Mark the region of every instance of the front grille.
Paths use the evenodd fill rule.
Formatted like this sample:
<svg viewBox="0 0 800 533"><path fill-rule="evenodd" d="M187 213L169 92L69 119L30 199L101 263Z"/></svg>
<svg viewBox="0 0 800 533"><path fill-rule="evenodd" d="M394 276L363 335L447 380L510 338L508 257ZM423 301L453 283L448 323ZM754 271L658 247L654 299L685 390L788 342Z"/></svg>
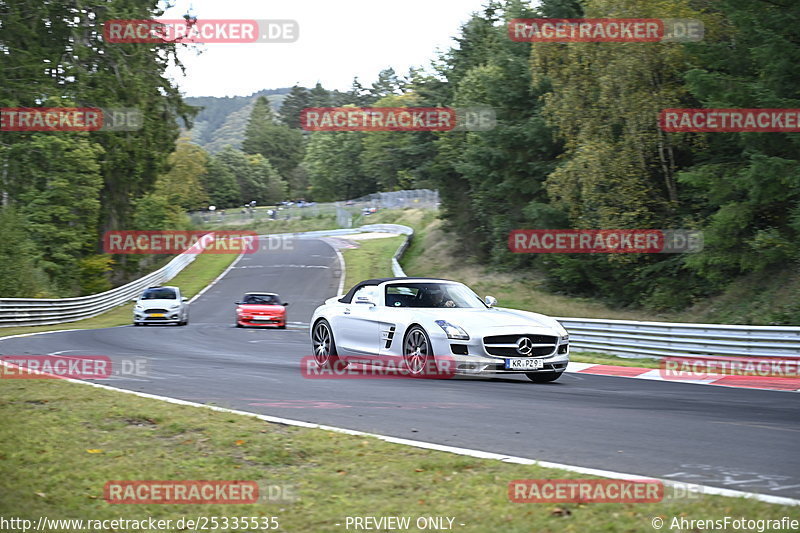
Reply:
<svg viewBox="0 0 800 533"><path fill-rule="evenodd" d="M549 355L555 351L558 337L545 335L515 334L488 336L483 338L484 346L488 354L496 356L513 357L541 357ZM517 343L521 337L525 337L529 339L534 346L529 354L520 354L517 350Z"/></svg>
<svg viewBox="0 0 800 533"><path fill-rule="evenodd" d="M146 313L151 314L157 313L161 313L165 314L168 313L168 310L164 309L150 309L146 310Z"/></svg>

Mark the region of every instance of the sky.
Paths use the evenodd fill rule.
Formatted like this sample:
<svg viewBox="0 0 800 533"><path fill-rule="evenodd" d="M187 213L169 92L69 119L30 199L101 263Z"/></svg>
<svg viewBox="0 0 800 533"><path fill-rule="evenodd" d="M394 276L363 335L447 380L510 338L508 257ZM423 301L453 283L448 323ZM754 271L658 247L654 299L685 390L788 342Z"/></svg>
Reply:
<svg viewBox="0 0 800 533"><path fill-rule="evenodd" d="M381 70L391 66L399 74L406 74L411 66L426 67L437 57L437 50L448 50L454 43L453 38L472 13L481 10L483 0L285 0L172 0L175 4L160 18L179 19L189 11L200 19L293 19L299 24L299 39L293 43L241 43L205 44L185 48L178 54L188 71L185 77L174 67L168 73L186 96L225 96L248 95L259 90L300 85L312 88L318 81L327 89L349 90L355 75L366 87L373 82Z"/></svg>

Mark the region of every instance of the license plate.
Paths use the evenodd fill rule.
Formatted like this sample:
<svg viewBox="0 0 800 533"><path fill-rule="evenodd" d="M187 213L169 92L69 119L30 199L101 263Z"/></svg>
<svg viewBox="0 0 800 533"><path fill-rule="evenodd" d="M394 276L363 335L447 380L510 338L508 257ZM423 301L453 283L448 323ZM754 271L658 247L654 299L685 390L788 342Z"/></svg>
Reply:
<svg viewBox="0 0 800 533"><path fill-rule="evenodd" d="M165 314L161 313L154 313L149 315L151 317L157 317L161 318L165 317Z"/></svg>
<svg viewBox="0 0 800 533"><path fill-rule="evenodd" d="M544 364L543 360L539 359L505 359L505 369L510 370L535 370L542 369Z"/></svg>

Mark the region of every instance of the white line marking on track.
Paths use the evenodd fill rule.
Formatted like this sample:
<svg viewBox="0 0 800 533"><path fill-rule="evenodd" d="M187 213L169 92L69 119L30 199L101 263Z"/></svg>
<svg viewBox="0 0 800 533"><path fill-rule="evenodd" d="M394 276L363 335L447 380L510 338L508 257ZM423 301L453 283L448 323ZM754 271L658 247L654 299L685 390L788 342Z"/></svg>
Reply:
<svg viewBox="0 0 800 533"><path fill-rule="evenodd" d="M189 300L188 304L190 305L212 287L219 281L243 259L245 253L242 253L219 275L210 283L199 292L195 296Z"/></svg>

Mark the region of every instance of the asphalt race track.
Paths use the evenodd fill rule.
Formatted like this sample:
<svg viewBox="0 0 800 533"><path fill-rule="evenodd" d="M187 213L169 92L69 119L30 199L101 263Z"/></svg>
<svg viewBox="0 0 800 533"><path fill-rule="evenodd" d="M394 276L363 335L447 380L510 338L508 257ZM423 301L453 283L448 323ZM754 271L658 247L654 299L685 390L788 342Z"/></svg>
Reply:
<svg viewBox="0 0 800 533"><path fill-rule="evenodd" d="M507 379L463 379L436 381L399 379L325 380L302 378L299 359L311 354L307 323L315 307L336 293L340 275L337 255L328 243L315 239L297 239L292 250L263 250L243 257L229 273L191 305L189 326L124 327L58 333L0 340L2 355L109 355L113 360L146 358L146 376L112 378L102 382L117 387L271 415L406 438L530 458L800 499L800 397L797 393L741 389L566 373L557 383L538 385L523 377ZM290 303L287 330L238 329L234 327L234 303L246 291L275 291Z"/></svg>

